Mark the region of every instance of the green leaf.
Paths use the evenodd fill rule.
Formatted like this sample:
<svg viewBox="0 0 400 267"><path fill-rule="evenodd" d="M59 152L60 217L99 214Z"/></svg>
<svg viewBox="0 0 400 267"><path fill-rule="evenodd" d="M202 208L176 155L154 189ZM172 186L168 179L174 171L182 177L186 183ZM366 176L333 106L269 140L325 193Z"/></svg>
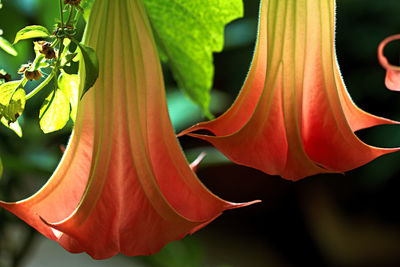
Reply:
<svg viewBox="0 0 400 267"><path fill-rule="evenodd" d="M17 33L15 38L14 43L15 44L21 40L36 38L45 38L50 36L50 34L46 28L42 26L38 25L30 25L32 26L28 26L22 29Z"/></svg>
<svg viewBox="0 0 400 267"><path fill-rule="evenodd" d="M194 102L200 106L205 114L210 116L209 109L209 105L210 99L209 92L212 86L214 71L212 53L221 51L223 47L224 28L226 24L243 15L243 5L242 0L206 0L198 1L176 0L144 0L147 10L149 14L155 35L157 44L162 53L167 57L175 78L182 89Z"/></svg>
<svg viewBox="0 0 400 267"><path fill-rule="evenodd" d="M5 51L11 55L16 56L19 54L17 52L7 40L0 36L0 48L1 48Z"/></svg>
<svg viewBox="0 0 400 267"><path fill-rule="evenodd" d="M22 130L18 122L19 121L11 122L13 123L8 122L6 118L4 117L2 118L1 119L1 123L5 126L13 131L21 138L22 136Z"/></svg>
<svg viewBox="0 0 400 267"><path fill-rule="evenodd" d="M94 0L83 0L81 4L81 6L83 10L83 16L86 21L88 21L88 20L92 6L93 6Z"/></svg>
<svg viewBox="0 0 400 267"><path fill-rule="evenodd" d="M74 59L75 58L77 57L78 53L70 53L72 54L68 54L61 60L63 60L62 63L62 65L66 65L72 62Z"/></svg>
<svg viewBox="0 0 400 267"><path fill-rule="evenodd" d="M99 67L98 58L96 53L95 50L81 43L79 43L75 40L73 40L80 49L81 55L85 69L84 80L84 85L82 93L80 97L81 100L82 98L87 91L94 85L99 75Z"/></svg>
<svg viewBox="0 0 400 267"><path fill-rule="evenodd" d="M60 89L55 89L57 90L51 92L49 96L46 98L41 107L39 115L40 121L40 127L45 134L56 131L61 129L65 126L69 119L70 113L70 105L68 100L64 94Z"/></svg>
<svg viewBox="0 0 400 267"><path fill-rule="evenodd" d="M71 119L75 122L76 115L77 111L78 98L79 92L79 79L78 75L72 74L74 75L67 74L63 70L58 79L58 85L60 89L68 99L71 106L71 111L70 115Z"/></svg>
<svg viewBox="0 0 400 267"><path fill-rule="evenodd" d="M18 85L19 85L20 81L13 81L5 83L0 86L0 117L4 117L9 123L15 122L22 113L25 107L25 93L24 89L20 88L17 89Z"/></svg>

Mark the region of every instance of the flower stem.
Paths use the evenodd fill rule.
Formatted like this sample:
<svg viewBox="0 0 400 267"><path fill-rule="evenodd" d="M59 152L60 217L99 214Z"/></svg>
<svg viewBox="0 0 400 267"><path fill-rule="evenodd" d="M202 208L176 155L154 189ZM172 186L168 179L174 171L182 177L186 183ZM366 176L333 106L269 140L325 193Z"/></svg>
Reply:
<svg viewBox="0 0 400 267"><path fill-rule="evenodd" d="M70 23L72 18L73 12L74 14L74 10L73 6L70 6L70 9L68 18L66 23L67 27Z"/></svg>
<svg viewBox="0 0 400 267"><path fill-rule="evenodd" d="M63 7L62 0L59 0L60 6L60 12L61 24L61 28L64 29L64 25L63 12Z"/></svg>

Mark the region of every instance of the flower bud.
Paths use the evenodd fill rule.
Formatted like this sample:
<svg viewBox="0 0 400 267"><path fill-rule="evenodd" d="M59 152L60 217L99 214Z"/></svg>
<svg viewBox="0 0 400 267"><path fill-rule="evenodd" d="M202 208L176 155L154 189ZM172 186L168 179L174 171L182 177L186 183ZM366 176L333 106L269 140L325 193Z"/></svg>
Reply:
<svg viewBox="0 0 400 267"><path fill-rule="evenodd" d="M42 73L38 70L33 70L35 71L25 71L24 74L27 79L31 81L34 80L38 80L42 77Z"/></svg>
<svg viewBox="0 0 400 267"><path fill-rule="evenodd" d="M31 71L27 70L31 67L32 64L25 64L21 66L21 67L18 71L18 73L24 73L25 78L26 78L31 81L34 80L39 80L42 76L42 74L40 70L35 70Z"/></svg>
<svg viewBox="0 0 400 267"><path fill-rule="evenodd" d="M12 80L12 79L11 75L5 72L0 71L0 80L5 80L3 81L8 82Z"/></svg>
<svg viewBox="0 0 400 267"><path fill-rule="evenodd" d="M54 49L49 42L40 41L38 42L39 48L39 52L42 54L44 54L46 59L52 59L56 58L56 54Z"/></svg>

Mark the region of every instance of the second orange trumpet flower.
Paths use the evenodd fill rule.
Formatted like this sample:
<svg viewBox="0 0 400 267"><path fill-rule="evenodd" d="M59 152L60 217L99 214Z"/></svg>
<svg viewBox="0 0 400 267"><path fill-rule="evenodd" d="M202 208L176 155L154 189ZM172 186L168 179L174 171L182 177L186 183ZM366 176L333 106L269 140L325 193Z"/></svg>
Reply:
<svg viewBox="0 0 400 267"><path fill-rule="evenodd" d="M198 124L180 133L197 137L210 142L235 163L252 167L273 175L279 175L286 179L295 180L318 173L343 172L356 168L382 155L399 150L373 147L362 142L354 133L358 130L381 124L392 124L396 122L369 114L356 107L346 89L340 73L335 52L335 0L261 0L258 37L256 49L250 71L238 98L227 112L215 120ZM210 131L213 135L199 134L194 132L201 129Z"/></svg>

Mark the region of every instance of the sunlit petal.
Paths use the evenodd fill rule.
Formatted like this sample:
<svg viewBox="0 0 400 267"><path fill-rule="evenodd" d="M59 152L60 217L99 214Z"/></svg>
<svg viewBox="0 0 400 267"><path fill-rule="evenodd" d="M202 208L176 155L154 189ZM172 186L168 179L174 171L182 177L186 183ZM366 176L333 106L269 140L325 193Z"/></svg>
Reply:
<svg viewBox="0 0 400 267"><path fill-rule="evenodd" d="M269 174L278 175L291 180L297 180L306 176L322 173L346 171L360 166L384 154L399 150L373 147L365 144L356 137L354 131L380 124L392 124L396 122L368 114L357 107L349 96L341 77L334 48L335 0L299 0L293 1L261 0L259 29L256 50L248 76L239 96L231 108L220 117L210 122L201 123L190 128L179 135L187 134L209 141L234 162L261 170ZM193 132L200 129L211 131L213 135L198 134Z"/></svg>
<svg viewBox="0 0 400 267"><path fill-rule="evenodd" d="M194 232L210 222L225 210L243 206L251 203L238 204L225 201L215 196L205 188L195 175L186 160L176 139L168 114L160 64L148 20L141 0L95 0L84 38L85 44L97 51L100 64L100 76L95 86L86 93L78 108L76 123L71 139L60 164L48 183L34 196L17 203L0 202L0 205L15 214L49 238L57 241L67 250L75 253L86 252L96 259L108 258L120 252L127 255L143 255L155 253L167 243ZM84 75L80 72L81 82Z"/></svg>

